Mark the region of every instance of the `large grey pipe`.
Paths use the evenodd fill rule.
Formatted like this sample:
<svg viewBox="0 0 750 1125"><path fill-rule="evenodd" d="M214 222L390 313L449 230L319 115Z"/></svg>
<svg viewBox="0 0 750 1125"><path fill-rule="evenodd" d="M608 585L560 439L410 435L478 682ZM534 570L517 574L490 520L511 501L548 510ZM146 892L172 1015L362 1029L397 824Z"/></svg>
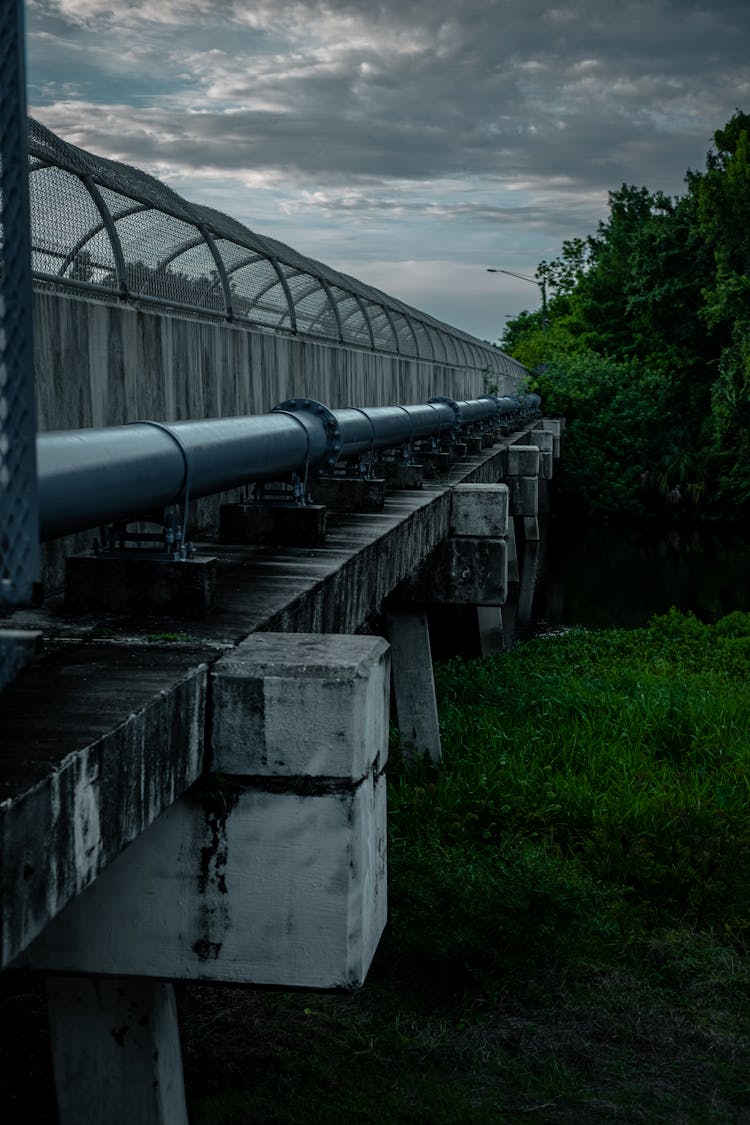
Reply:
<svg viewBox="0 0 750 1125"><path fill-rule="evenodd" d="M37 437L40 537L45 540L119 520L132 519L179 502L187 489L193 499L250 483L283 479L292 473L329 468L339 456L344 459L454 430L457 424L456 406L464 407L468 422L496 420L502 413L497 399L490 395L468 403L451 404L451 400L437 400L428 404L333 411L306 400L294 400L265 415L170 423L139 422L123 426L42 433Z"/></svg>

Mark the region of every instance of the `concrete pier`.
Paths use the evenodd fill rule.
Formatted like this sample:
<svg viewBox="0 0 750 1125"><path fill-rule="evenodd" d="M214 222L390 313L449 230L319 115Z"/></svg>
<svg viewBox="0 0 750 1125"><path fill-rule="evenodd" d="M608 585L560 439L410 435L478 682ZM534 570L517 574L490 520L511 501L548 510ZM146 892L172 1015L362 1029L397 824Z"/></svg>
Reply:
<svg viewBox="0 0 750 1125"><path fill-rule="evenodd" d="M9 616L8 627L49 637L48 648L4 690L0 721L0 846L3 858L0 906L3 964L31 965L50 975L51 1038L61 1086L76 1090L66 1105L61 1091L61 1121L184 1123L179 1092L160 1102L153 1090L180 1090L179 1056L168 982L184 979L327 988L355 987L364 980L386 918L385 764L387 751L389 659L399 722L406 754L439 762L441 751L425 607L439 603L474 606L486 652L497 646L510 573L513 479L507 475L509 451L504 445L467 457L421 488L389 492L382 512L337 513L328 523L325 542L312 545L198 543L199 551L216 559L213 610L193 619L175 609L70 613L59 600ZM110 1052L131 1034L119 1005L121 996L151 1026L134 1055ZM368 633L384 614L392 647ZM144 1064L157 1050L166 1066L157 1072ZM108 1094L96 1075L113 1075ZM94 1059L89 1084L83 1059Z"/></svg>

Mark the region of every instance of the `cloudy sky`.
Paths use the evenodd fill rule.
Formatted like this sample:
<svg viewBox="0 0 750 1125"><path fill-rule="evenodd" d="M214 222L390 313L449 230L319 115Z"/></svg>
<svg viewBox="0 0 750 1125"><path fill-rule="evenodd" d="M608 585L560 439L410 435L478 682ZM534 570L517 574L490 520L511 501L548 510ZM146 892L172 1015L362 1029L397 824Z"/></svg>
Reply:
<svg viewBox="0 0 750 1125"><path fill-rule="evenodd" d="M627 182L679 195L687 168L703 168L713 132L738 108L750 112L750 0L393 0L27 0L29 112L68 141L149 170L191 200L205 203L484 339L498 339L506 316L539 304L534 285L500 274L487 274L487 265L532 275L540 259L556 256L564 239L588 234L607 213L607 191Z"/></svg>

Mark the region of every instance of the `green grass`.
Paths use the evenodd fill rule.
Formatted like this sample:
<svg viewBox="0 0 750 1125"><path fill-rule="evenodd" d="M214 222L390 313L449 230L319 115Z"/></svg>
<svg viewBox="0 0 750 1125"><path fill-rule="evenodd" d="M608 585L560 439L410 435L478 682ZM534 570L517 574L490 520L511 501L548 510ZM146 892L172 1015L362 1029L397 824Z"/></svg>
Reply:
<svg viewBox="0 0 750 1125"><path fill-rule="evenodd" d="M214 994L209 1010L223 1023L211 1030L218 1051L238 1050L234 1082L221 1067L209 1092L199 1056L207 1041L196 1030L195 1011L206 1012L206 996L190 989L183 1000L190 1061L199 1063L192 1090L195 1125L351 1120L365 1122L551 1122L750 1123L750 967L746 956L750 926L748 780L750 776L750 616L735 614L712 627L673 612L635 631L572 632L529 642L494 660L444 663L436 668L444 751L443 764L406 771L393 760L389 784L390 921L368 983L357 996L329 997Z"/></svg>
<svg viewBox="0 0 750 1125"><path fill-rule="evenodd" d="M734 614L712 627L673 612L636 631L571 632L535 640L493 660L443 663L436 668L444 751L442 766L404 770L394 753L389 773L390 920L366 986L357 994L333 995L182 986L179 997L191 1125L331 1122L515 1125L519 1122L624 1122L657 1125L750 1123L750 793L750 615ZM21 992L3 999L10 1014L0 1105L23 1105L24 1121L54 1121L44 1106L43 1051L34 1064L35 1088L13 1095L20 1057L29 1060L29 1040L19 1029L19 1013L33 1008L34 987L21 982Z"/></svg>

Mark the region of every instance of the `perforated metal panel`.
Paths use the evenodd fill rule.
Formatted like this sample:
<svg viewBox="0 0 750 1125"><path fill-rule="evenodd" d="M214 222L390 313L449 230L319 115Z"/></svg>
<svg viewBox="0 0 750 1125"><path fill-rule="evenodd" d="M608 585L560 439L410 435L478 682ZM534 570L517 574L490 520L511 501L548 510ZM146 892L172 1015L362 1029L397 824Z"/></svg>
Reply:
<svg viewBox="0 0 750 1125"><path fill-rule="evenodd" d="M361 282L302 255L277 240L257 234L235 220L211 208L191 204L145 172L93 155L65 142L33 120L29 122L30 173L34 230L34 276L40 284L89 289L92 296L104 297L112 290L122 298L174 307L391 353L522 376L525 370L502 352Z"/></svg>
<svg viewBox="0 0 750 1125"><path fill-rule="evenodd" d="M6 2L0 5L0 607L29 601L39 570L36 495L35 430L31 305L31 280L22 13L21 4ZM0 631L0 688L8 681L18 668L17 645Z"/></svg>

